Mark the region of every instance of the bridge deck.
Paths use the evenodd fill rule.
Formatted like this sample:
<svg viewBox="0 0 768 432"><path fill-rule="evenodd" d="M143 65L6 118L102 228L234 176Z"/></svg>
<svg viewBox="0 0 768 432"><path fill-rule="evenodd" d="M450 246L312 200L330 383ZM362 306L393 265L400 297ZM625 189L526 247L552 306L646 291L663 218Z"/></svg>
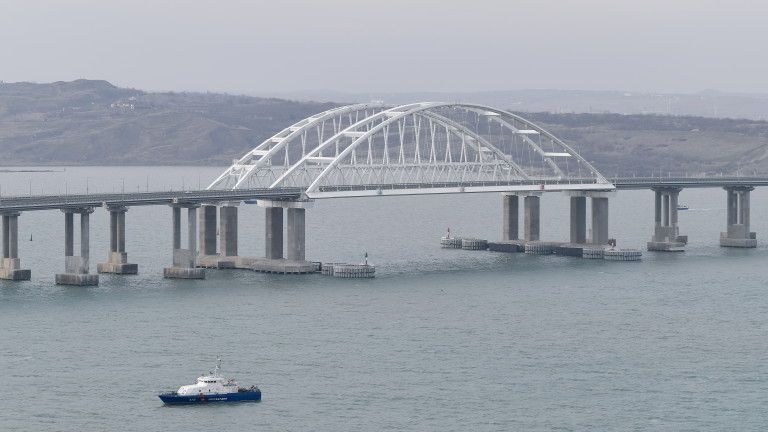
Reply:
<svg viewBox="0 0 768 432"><path fill-rule="evenodd" d="M148 205L197 204L216 202L254 200L298 200L304 196L304 188L281 188L271 189L256 189L175 191L66 195L43 195L0 197L0 212L95 207L115 205L136 206ZM423 184L410 183L406 184L322 187L318 198L348 197L374 195L378 191L388 196L390 191L397 190L404 194L433 194L475 192L510 192L526 190L546 192L568 190L597 190L604 186L606 190L613 190L610 185L580 183L576 181L525 181L521 182L467 182ZM704 188L738 186L752 187L761 186L768 186L768 177L679 177L657 178L628 177L609 179L617 190L631 190L650 189L659 187Z"/></svg>
<svg viewBox="0 0 768 432"><path fill-rule="evenodd" d="M0 211L23 211L94 207L114 205L137 206L145 205L196 204L210 202L239 201L255 199L284 200L295 200L301 197L303 191L299 188L282 188L278 189L255 189L221 190L173 191L152 192L64 195L41 195L6 197L0 197Z"/></svg>
<svg viewBox="0 0 768 432"><path fill-rule="evenodd" d="M638 177L630 177L607 179L615 185L617 190L648 189L660 187L701 188L740 186L754 187L759 186L768 186L768 177L756 177L714 176L712 177L668 177L664 178Z"/></svg>

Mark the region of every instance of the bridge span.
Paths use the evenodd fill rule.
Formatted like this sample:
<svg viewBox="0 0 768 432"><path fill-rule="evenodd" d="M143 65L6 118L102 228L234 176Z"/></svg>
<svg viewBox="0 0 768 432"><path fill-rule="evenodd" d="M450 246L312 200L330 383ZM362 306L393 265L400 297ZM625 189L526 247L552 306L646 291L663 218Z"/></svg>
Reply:
<svg viewBox="0 0 768 432"><path fill-rule="evenodd" d="M650 251L683 251L688 237L680 234L678 223L678 196L684 188L716 187L726 189L727 216L726 229L720 236L720 246L756 248L756 234L750 231L750 193L755 187L768 186L768 177L724 177L606 178L574 148L523 117L490 107L472 104L426 102L396 106L371 103L335 108L300 121L275 134L235 161L204 190L194 190L99 194L0 197L3 239L2 279L28 280L32 272L22 268L18 252L18 222L23 211L60 210L64 213L64 272L56 275L56 284L98 285L98 274L90 274L90 214L98 207L106 209L109 218L110 242L106 261L97 265L98 273L137 274L139 265L128 262L125 237L126 211L132 206L167 205L172 209L172 265L163 271L166 278L205 278L205 268L239 268L278 273L311 273L317 267L305 257L305 217L314 200L374 196L468 193L498 193L502 195L502 242L535 245L540 239L540 199L543 193L557 192L570 198L570 244L603 247L612 242L609 231L609 198L621 190L651 189L654 193L654 230L646 248ZM243 202L255 202L265 210L265 257L242 257L238 255L238 205ZM76 257L74 249L75 214L79 217L80 251ZM182 211L186 209L187 236L182 248ZM587 231L587 203L590 199L591 230Z"/></svg>

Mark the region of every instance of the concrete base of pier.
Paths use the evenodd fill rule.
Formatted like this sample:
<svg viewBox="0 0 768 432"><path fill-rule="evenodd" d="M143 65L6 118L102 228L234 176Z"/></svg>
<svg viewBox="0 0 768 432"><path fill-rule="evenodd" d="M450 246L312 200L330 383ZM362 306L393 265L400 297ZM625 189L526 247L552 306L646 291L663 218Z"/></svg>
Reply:
<svg viewBox="0 0 768 432"><path fill-rule="evenodd" d="M653 241L647 242L647 250L650 251L673 252L683 252L687 243L687 236L678 236L675 241Z"/></svg>
<svg viewBox="0 0 768 432"><path fill-rule="evenodd" d="M318 264L313 262L282 259L272 259L253 257L230 257L214 255L199 256L197 264L200 267L216 269L242 269L265 273L292 274L303 274L314 273L318 271Z"/></svg>
<svg viewBox="0 0 768 432"><path fill-rule="evenodd" d="M94 286L99 284L99 277L97 274L77 273L66 273L62 274L55 274L55 283L58 285L85 286Z"/></svg>
<svg viewBox="0 0 768 432"><path fill-rule="evenodd" d="M171 267L163 268L163 274L164 278L177 279L205 279L205 270L201 268L172 267Z"/></svg>
<svg viewBox="0 0 768 432"><path fill-rule="evenodd" d="M203 268L197 268L196 266L195 251L187 249L173 249L173 266L171 267L164 268L163 273L164 278L189 279L205 279L205 272ZM190 231L190 239L194 239L194 235ZM194 214L194 210L189 213Z"/></svg>
<svg viewBox="0 0 768 432"><path fill-rule="evenodd" d="M756 248L757 246L756 232L748 232L747 227L741 224L728 225L728 232L721 232L720 239L720 246L725 247L750 248Z"/></svg>
<svg viewBox="0 0 768 432"><path fill-rule="evenodd" d="M608 245L544 241L507 240L507 241L488 242L488 250L499 252L519 253L523 252L527 254L540 255L552 255L576 257L591 259L604 259L618 261L637 261L641 259L642 254L639 250L629 249L618 249Z"/></svg>
<svg viewBox="0 0 768 432"><path fill-rule="evenodd" d="M127 254L123 252L111 252L108 262L97 264L97 273L108 273L126 275L133 275L138 274L138 264L127 263Z"/></svg>
<svg viewBox="0 0 768 432"><path fill-rule="evenodd" d="M31 280L31 270L27 269L20 269L20 258L4 258L2 261L2 267L0 267L0 279L7 280L18 281Z"/></svg>

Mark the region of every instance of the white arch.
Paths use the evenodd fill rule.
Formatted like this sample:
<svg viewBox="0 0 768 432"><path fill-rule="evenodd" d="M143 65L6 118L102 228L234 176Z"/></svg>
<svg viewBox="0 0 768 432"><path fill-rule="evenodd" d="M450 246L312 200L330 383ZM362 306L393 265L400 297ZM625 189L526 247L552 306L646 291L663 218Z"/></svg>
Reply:
<svg viewBox="0 0 768 432"><path fill-rule="evenodd" d="M322 124L327 120L362 111L384 109L387 106L380 102L373 102L337 107L301 120L286 128L264 141L237 160L215 180L206 189L215 189L231 176L237 179L232 189L237 189L254 174L255 170L266 165L280 151L285 149L289 143L307 133L313 128Z"/></svg>
<svg viewBox="0 0 768 432"><path fill-rule="evenodd" d="M515 114L478 104L423 102L387 108L382 103L360 104L336 108L298 122L261 144L238 161L211 184L210 188L220 185L227 176L238 175L234 188L239 188L248 179L271 179L267 187L304 186L308 197L320 197L322 182L329 179L330 173L335 172L341 182L335 186L322 186L354 189L358 187L364 189L368 186L360 173L360 169L369 169L368 181L375 175L384 177L378 169L412 170L422 174L419 170L436 169L437 161L422 162L419 155L419 138L422 119L427 119L431 132L433 153L435 136L433 123L445 128L447 159L451 156L451 134L461 136L462 161L447 160L441 165L454 172L464 169L457 182L472 183L464 178L466 171L476 174L478 180L492 168L494 178L498 177L497 170L501 167L506 174L506 183L520 182L530 189L532 184L569 184L569 189L613 189L612 185L587 161L560 139L529 121ZM501 134L506 130L524 142L519 144L536 153L535 163L546 164L552 174L544 175L543 166L537 168L530 164L534 162L529 153L527 166L521 166L511 154L505 153L499 145L505 145L502 136L500 144L494 144L494 136L484 137L469 127L441 114L455 112L465 112L464 123L467 114L479 124L480 118L487 117L490 123L497 122ZM290 142L328 119L349 114L349 125L310 149L302 149L302 157L297 161L284 167L271 166L271 158L283 149L288 152L287 147ZM395 124L400 128L400 164L390 164L387 143L390 126ZM405 164L403 135L409 116L413 117L412 133L415 139L415 161ZM588 171L587 177L575 176L569 170L564 171L553 158L564 160L574 158L580 171L581 167ZM384 141L383 164L373 164L372 141L382 132ZM357 148L368 141L367 163L356 162ZM528 135L534 135L547 140L553 151L548 152ZM478 160L471 162L463 152L466 146L473 149ZM360 180L355 184L347 184L345 169ZM368 113L368 109L372 113L352 123L352 114ZM331 147L335 148L334 156L324 156L323 151ZM390 187L397 188L397 182L392 181ZM484 161L484 155L491 158Z"/></svg>

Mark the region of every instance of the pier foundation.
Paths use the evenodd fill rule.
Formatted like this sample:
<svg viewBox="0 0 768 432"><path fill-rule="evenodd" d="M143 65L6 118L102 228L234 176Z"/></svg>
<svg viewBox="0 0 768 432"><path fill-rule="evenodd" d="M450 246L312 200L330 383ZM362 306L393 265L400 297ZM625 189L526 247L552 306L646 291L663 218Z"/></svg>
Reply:
<svg viewBox="0 0 768 432"><path fill-rule="evenodd" d="M65 272L60 274L55 274L55 283L59 285L70 285L81 286L98 285L99 279L98 274L89 274L89 266L90 246L89 242L90 220L90 215L93 211L93 208L70 209L64 209L65 223L65 243L64 247L65 255ZM80 218L80 256L74 256L74 215L76 212Z"/></svg>
<svg viewBox="0 0 768 432"><path fill-rule="evenodd" d="M720 234L720 246L725 247L754 248L757 246L756 233L750 231L750 192L755 188L751 187L741 186L739 187L728 187L724 188L727 194L727 231Z"/></svg>
<svg viewBox="0 0 768 432"><path fill-rule="evenodd" d="M681 188L665 187L661 188L653 188L655 196L654 203L654 233L650 242L646 244L649 251L683 251L688 240L686 236L679 235L678 218L678 199Z"/></svg>
<svg viewBox="0 0 768 432"><path fill-rule="evenodd" d="M97 273L109 273L127 275L133 275L138 274L138 265L134 264L128 263L125 242L125 215L128 209L124 206L112 206L107 208L109 216L110 242L110 248L106 262L97 264Z"/></svg>
<svg viewBox="0 0 768 432"><path fill-rule="evenodd" d="M20 262L18 255L18 216L21 214L17 212L2 213L3 245L3 258L0 267L0 279L11 280L15 281L30 280L32 272L28 269L21 269Z"/></svg>
<svg viewBox="0 0 768 432"><path fill-rule="evenodd" d="M205 271L201 268L196 268L197 258L197 247L196 243L197 229L197 209L198 205L193 204L181 205L176 204L172 206L173 238L173 266L164 268L163 272L164 278L191 279L205 279ZM181 248L181 208L187 208L187 219L188 237L186 250Z"/></svg>

